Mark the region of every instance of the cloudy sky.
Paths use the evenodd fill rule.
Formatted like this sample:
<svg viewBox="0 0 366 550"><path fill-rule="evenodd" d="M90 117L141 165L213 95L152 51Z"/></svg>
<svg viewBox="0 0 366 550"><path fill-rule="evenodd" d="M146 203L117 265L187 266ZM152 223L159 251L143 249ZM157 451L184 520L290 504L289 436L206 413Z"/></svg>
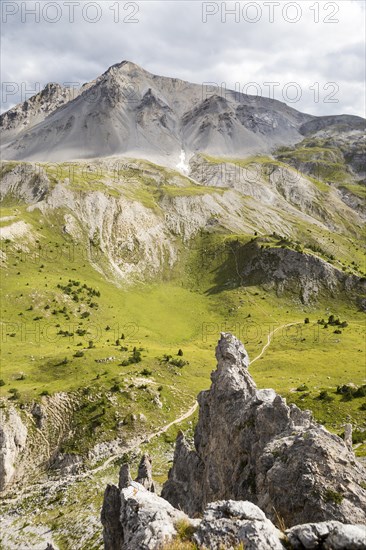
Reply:
<svg viewBox="0 0 366 550"><path fill-rule="evenodd" d="M265 96L273 96L300 110L318 115L323 114L350 113L365 116L365 73L364 50L365 28L365 5L363 0L319 1L312 0L286 1L203 2L196 0L150 0L131 2L117 1L37 1L19 2L3 0L1 4L2 48L1 78L2 82L2 111L32 95L29 90L37 89L50 81L62 83L82 83L94 79L113 64L128 59L157 74L176 77L198 83L214 82L227 88Z"/></svg>

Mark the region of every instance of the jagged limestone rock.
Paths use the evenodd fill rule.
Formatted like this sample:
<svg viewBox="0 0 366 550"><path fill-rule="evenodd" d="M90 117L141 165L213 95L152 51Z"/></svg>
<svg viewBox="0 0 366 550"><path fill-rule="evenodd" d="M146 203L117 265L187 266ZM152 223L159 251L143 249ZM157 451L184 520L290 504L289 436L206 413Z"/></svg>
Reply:
<svg viewBox="0 0 366 550"><path fill-rule="evenodd" d="M16 471L16 464L26 445L28 432L26 425L23 422L19 413L13 406L6 410L0 410L0 491L4 490L11 481Z"/></svg>
<svg viewBox="0 0 366 550"><path fill-rule="evenodd" d="M361 485L366 473L339 437L330 433L322 426L314 422L309 411L302 411L294 405L288 406L285 400L272 390L258 390L248 371L249 360L243 345L232 334L222 334L216 351L217 369L211 376L212 384L210 389L199 394L200 414L194 437L195 449L190 450L182 434L178 436L173 465L161 495L173 505L192 516L203 511L209 502L226 499L249 500L258 505L273 522L281 517L288 527L301 523L337 520L347 523L361 523L366 521L366 491Z"/></svg>
<svg viewBox="0 0 366 550"><path fill-rule="evenodd" d="M323 548L326 550L364 550L366 547L366 525L346 525L336 521L329 521L316 524L312 523L296 526L286 531L286 534L291 545L294 550L309 550Z"/></svg>
<svg viewBox="0 0 366 550"><path fill-rule="evenodd" d="M298 525L283 533L273 524L257 506L250 502L229 500L210 503L204 511L202 519L192 519L181 511L174 508L164 499L147 490L140 484L132 481L132 485L119 491L115 486L108 486L105 495L102 514L102 520L104 527L104 550L159 550L163 547L167 550L174 541L180 542L181 525L184 525L184 532L190 535L190 541L201 550L233 550L241 545L247 550L283 550L290 547L294 550L360 550L365 548L366 525L345 525L334 520L317 524Z"/></svg>
<svg viewBox="0 0 366 550"><path fill-rule="evenodd" d="M118 550L122 548L123 536L123 529L120 521L121 501L121 494L119 489L113 485L107 485L104 495L103 505L101 513L101 521L104 527L103 534L104 545L105 549Z"/></svg>
<svg viewBox="0 0 366 550"><path fill-rule="evenodd" d="M137 477L135 481L140 484L144 486L148 491L155 492L155 486L152 477L152 461L149 455L146 454L142 456L139 466Z"/></svg>
<svg viewBox="0 0 366 550"><path fill-rule="evenodd" d="M348 423L346 423L344 429L344 441L347 448L351 451L352 451L352 424Z"/></svg>
<svg viewBox="0 0 366 550"><path fill-rule="evenodd" d="M223 548L233 548L243 542L245 550L283 550L284 548L280 540L284 540L284 535L268 520L263 512L256 506L250 502L236 501L230 500L228 501L220 501L209 504L204 513L203 518L194 537L194 541L201 547L208 548L211 550L220 550Z"/></svg>
<svg viewBox="0 0 366 550"><path fill-rule="evenodd" d="M132 482L132 478L130 472L129 464L125 462L122 466L119 473L119 482L118 486L120 490L121 490L128 487L131 483Z"/></svg>
<svg viewBox="0 0 366 550"><path fill-rule="evenodd" d="M194 520L190 520L183 512L175 509L166 501L134 481L131 486L120 491L115 486L108 486L105 494L101 519L104 527L104 544L105 550L154 550L160 548L163 543L177 535L176 524L180 519L195 524Z"/></svg>

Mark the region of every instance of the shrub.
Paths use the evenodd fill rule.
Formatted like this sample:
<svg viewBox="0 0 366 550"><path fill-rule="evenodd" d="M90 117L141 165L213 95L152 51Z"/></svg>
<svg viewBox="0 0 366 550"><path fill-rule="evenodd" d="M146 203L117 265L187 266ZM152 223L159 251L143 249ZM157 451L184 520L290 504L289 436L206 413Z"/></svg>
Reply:
<svg viewBox="0 0 366 550"><path fill-rule="evenodd" d="M344 498L342 494L333 490L329 488L325 490L324 496L324 500L327 502L332 502L336 504L341 504L341 503L343 499Z"/></svg>
<svg viewBox="0 0 366 550"><path fill-rule="evenodd" d="M296 388L296 391L300 392L307 391L309 390L308 386L304 383L302 384Z"/></svg>
<svg viewBox="0 0 366 550"><path fill-rule="evenodd" d="M79 358L84 356L84 352L79 350L80 351L76 351L76 354L75 352L74 357Z"/></svg>
<svg viewBox="0 0 366 550"><path fill-rule="evenodd" d="M322 390L319 395L317 399L322 401L329 402L334 400L334 397L330 396L326 390Z"/></svg>
<svg viewBox="0 0 366 550"><path fill-rule="evenodd" d="M177 355L179 356L183 356L183 352L182 349L179 349Z"/></svg>
<svg viewBox="0 0 366 550"><path fill-rule="evenodd" d="M8 390L11 395L12 395L12 399L18 399L20 398L20 394L19 390L16 389L16 388L12 388Z"/></svg>
<svg viewBox="0 0 366 550"><path fill-rule="evenodd" d="M132 355L130 356L128 360L130 364L138 363L141 362L142 358L141 357L141 352L135 348L134 347Z"/></svg>
<svg viewBox="0 0 366 550"><path fill-rule="evenodd" d="M181 359L172 359L170 362L170 364L179 368L180 368L184 367L187 363L188 362Z"/></svg>
<svg viewBox="0 0 366 550"><path fill-rule="evenodd" d="M44 390L39 394L42 396L48 396L50 395L48 390Z"/></svg>
<svg viewBox="0 0 366 550"><path fill-rule="evenodd" d="M152 375L152 371L146 368L144 368L141 372L140 374L143 376L150 376Z"/></svg>
<svg viewBox="0 0 366 550"><path fill-rule="evenodd" d="M365 440L366 442L366 431L356 429L352 431L352 443L354 444L363 443Z"/></svg>
<svg viewBox="0 0 366 550"><path fill-rule="evenodd" d="M304 320L305 325L306 324L309 324L310 322L310 320L307 316Z"/></svg>
<svg viewBox="0 0 366 550"><path fill-rule="evenodd" d="M196 529L189 521L185 519L180 519L182 520L178 520L175 524L175 528L177 532L177 535L181 542L182 541L189 541L191 540L194 533L195 533Z"/></svg>
<svg viewBox="0 0 366 550"><path fill-rule="evenodd" d="M2 379L0 379L0 387L5 385L5 381Z"/></svg>

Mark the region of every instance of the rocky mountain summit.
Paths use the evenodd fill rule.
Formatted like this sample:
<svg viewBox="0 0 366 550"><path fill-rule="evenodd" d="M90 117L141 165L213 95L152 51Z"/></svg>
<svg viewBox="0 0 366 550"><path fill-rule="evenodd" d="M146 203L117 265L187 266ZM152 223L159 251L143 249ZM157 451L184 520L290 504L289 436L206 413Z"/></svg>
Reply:
<svg viewBox="0 0 366 550"><path fill-rule="evenodd" d="M3 158L7 160L22 160L55 161L127 154L139 158L172 158L177 160L182 147L190 154L198 151L234 156L267 152L280 145L287 145L300 141L305 133L344 123L349 128L359 128L364 122L362 118L354 116L317 117L299 112L283 103L268 98L251 96L231 91L222 94L218 87L193 84L174 78L157 76L128 61L124 61L111 67L99 77L74 91L53 85L22 104L15 107L0 117L0 126L3 132ZM309 127L305 124L314 121L313 125Z"/></svg>
<svg viewBox="0 0 366 550"><path fill-rule="evenodd" d="M266 550L286 548L365 549L366 537L366 506L365 471L343 440L313 421L310 411L302 411L294 405L288 406L283 398L270 389L258 390L248 370L249 359L243 344L231 334L223 333L216 349L217 369L212 374L212 387L198 395L200 410L194 440L194 449L190 448L182 433L178 434L173 464L160 496L149 491L152 482L148 459L144 456L140 467L146 473L131 484L126 464L122 468L119 487L108 486L105 494L102 518L106 550L142 548L147 549L163 548L168 539L182 537L182 524L191 533L190 540L200 548L233 548L242 543L246 549Z"/></svg>

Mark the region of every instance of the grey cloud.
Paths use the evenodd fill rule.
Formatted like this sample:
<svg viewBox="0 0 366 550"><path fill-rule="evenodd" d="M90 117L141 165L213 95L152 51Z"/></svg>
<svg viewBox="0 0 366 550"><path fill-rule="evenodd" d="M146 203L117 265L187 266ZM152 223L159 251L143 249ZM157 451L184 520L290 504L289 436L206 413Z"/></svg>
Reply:
<svg viewBox="0 0 366 550"><path fill-rule="evenodd" d="M42 21L37 25L30 19L24 24L15 16L3 25L2 80L6 82L27 83L30 88L34 82L83 82L94 79L111 65L127 58L155 73L176 77L200 83L207 81L224 82L231 88L239 81L242 88L247 82L257 81L262 87L265 81L278 81L282 86L291 81L298 82L304 89L301 101L292 106L318 115L345 112L362 115L364 103L364 66L361 60L364 29L361 24L363 12L362 3L355 1L338 3L340 9L338 15L340 21L336 24L315 23L308 2L298 2L302 7L303 14L299 23L289 24L278 14L273 24L268 21L268 8L263 8L261 20L257 23L235 22L232 16L223 24L219 15L210 18L206 24L201 21L202 3L198 1L149 1L139 2L138 23L113 23L113 12L108 8L116 2L100 2L103 11L101 20L94 24L82 20L78 10L75 23L71 23L64 17L57 23L53 24ZM315 81L323 85L330 81L336 81L342 90L338 104L315 103L309 88ZM2 102L2 110L23 99L19 93ZM125 16L129 12L122 10L120 15ZM278 99L284 100L280 89ZM282 2L279 13L286 2ZM59 1L61 7L65 2Z"/></svg>

